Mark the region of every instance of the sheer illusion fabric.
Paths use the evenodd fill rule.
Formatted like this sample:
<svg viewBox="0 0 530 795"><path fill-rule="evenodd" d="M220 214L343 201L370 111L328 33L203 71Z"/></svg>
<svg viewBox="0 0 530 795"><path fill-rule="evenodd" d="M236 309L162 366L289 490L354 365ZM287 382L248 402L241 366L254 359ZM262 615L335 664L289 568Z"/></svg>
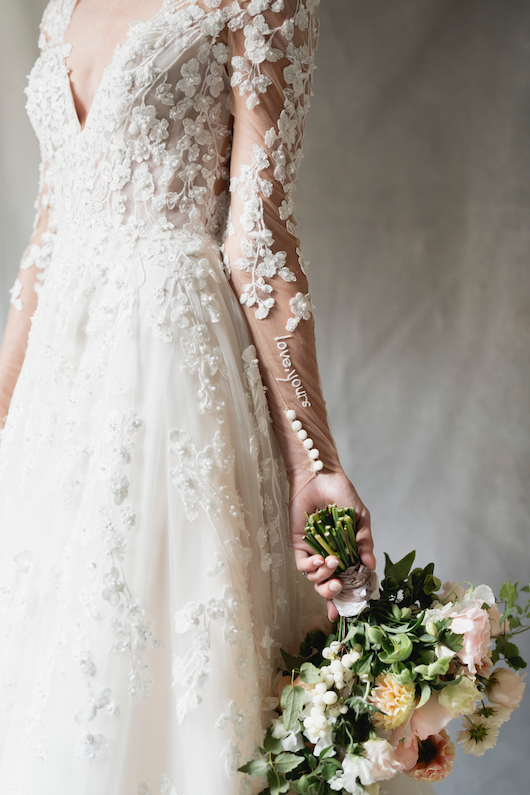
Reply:
<svg viewBox="0 0 530 795"><path fill-rule="evenodd" d="M270 694L280 647L289 648L299 640L305 615L320 605L311 586L296 574L287 538L287 472L305 470L309 479L340 466L329 428L316 365L312 306L294 216L294 193L317 38L316 0L166 0L150 21L131 24L127 42L116 47L82 127L76 111L67 62L71 46L64 42L76 0L50 0L42 22L39 58L29 78L27 109L41 145L42 167L35 231L11 293L14 312L33 314L29 342L0 445L1 586L0 591L0 778L3 792L23 795L181 795L251 793L252 785L236 771L255 751L266 719L262 698Z"/></svg>

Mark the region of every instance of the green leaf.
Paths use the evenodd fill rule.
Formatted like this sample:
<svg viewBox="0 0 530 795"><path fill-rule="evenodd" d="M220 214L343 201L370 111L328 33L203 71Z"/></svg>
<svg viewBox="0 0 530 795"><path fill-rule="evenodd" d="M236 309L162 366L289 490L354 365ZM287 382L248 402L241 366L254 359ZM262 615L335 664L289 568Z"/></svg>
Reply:
<svg viewBox="0 0 530 795"><path fill-rule="evenodd" d="M449 648L453 651L456 652L460 651L463 645L463 636L457 634L447 630L439 634L439 639L441 643Z"/></svg>
<svg viewBox="0 0 530 795"><path fill-rule="evenodd" d="M401 662L399 662L392 665L392 675L400 684L405 685L415 680L416 676L415 672L413 670L413 665L410 663L407 665Z"/></svg>
<svg viewBox="0 0 530 795"><path fill-rule="evenodd" d="M321 682L320 670L310 662L306 662L301 665L300 671L301 671L300 675L301 681L307 684L315 684Z"/></svg>
<svg viewBox="0 0 530 795"><path fill-rule="evenodd" d="M440 589L441 585L441 581L436 577L432 574L427 574L424 581L423 590L425 594L430 594Z"/></svg>
<svg viewBox="0 0 530 795"><path fill-rule="evenodd" d="M291 655L287 653L282 649L281 654L285 664L285 669L291 672L294 670L299 670L304 661L304 657L296 657Z"/></svg>
<svg viewBox="0 0 530 795"><path fill-rule="evenodd" d="M276 757L274 761L274 766L279 773L286 773L290 772L300 765L305 760L293 753L283 752Z"/></svg>
<svg viewBox="0 0 530 795"><path fill-rule="evenodd" d="M304 690L302 687L289 685L284 688L281 698L281 705L283 712L283 720L285 731L291 731L294 726L303 707L304 697Z"/></svg>
<svg viewBox="0 0 530 795"><path fill-rule="evenodd" d="M429 684L424 682L421 686L421 694L420 699L416 707L416 709L424 705L429 699L431 695L431 689Z"/></svg>
<svg viewBox="0 0 530 795"><path fill-rule="evenodd" d="M267 774L268 768L269 770L269 765L267 761L263 759L258 759L249 762L241 767L237 768L241 772L246 773L254 777L260 777Z"/></svg>
<svg viewBox="0 0 530 795"><path fill-rule="evenodd" d="M362 623L355 621L353 621L350 625L347 633L343 641L343 645L355 640L358 636L360 642L364 642L364 627Z"/></svg>
<svg viewBox="0 0 530 795"><path fill-rule="evenodd" d="M290 783L282 776L276 774L273 770L269 770L267 774L267 778L269 786L270 795L280 795L289 791Z"/></svg>
<svg viewBox="0 0 530 795"><path fill-rule="evenodd" d="M394 650L390 653L383 652L379 654L379 658L383 663L390 664L404 661L409 657L413 649L413 645L408 635L401 633L390 639L393 649Z"/></svg>
<svg viewBox="0 0 530 795"><path fill-rule="evenodd" d="M330 745L325 748L321 751L319 756L319 760L324 760L333 756L335 752L334 746Z"/></svg>
<svg viewBox="0 0 530 795"><path fill-rule="evenodd" d="M365 657L364 657L357 661L354 665L354 669L357 674L360 675L366 674L370 672L373 658L373 653L371 653Z"/></svg>
<svg viewBox="0 0 530 795"><path fill-rule="evenodd" d="M329 781L333 777L337 771L341 766L340 762L336 760L332 759L327 759L329 760L324 760L320 766L320 774L321 778L325 781Z"/></svg>
<svg viewBox="0 0 530 795"><path fill-rule="evenodd" d="M438 676L442 676L446 674L450 664L452 657L446 656L447 657L442 657L435 661L427 665L417 665L414 670L425 680L434 680Z"/></svg>
<svg viewBox="0 0 530 795"><path fill-rule="evenodd" d="M519 655L519 650L517 646L513 643L509 641L506 636L501 635L496 638L496 647L500 654L507 658Z"/></svg>
<svg viewBox="0 0 530 795"><path fill-rule="evenodd" d="M314 780L313 776L307 775L302 775L299 780L294 780L289 782L292 789L297 795L308 795L311 784Z"/></svg>
<svg viewBox="0 0 530 795"><path fill-rule="evenodd" d="M500 596L501 600L506 601L509 609L514 607L518 597L518 587L519 581L512 585L511 578L508 582L503 584L500 591Z"/></svg>
<svg viewBox="0 0 530 795"><path fill-rule="evenodd" d="M514 655L514 656L507 658L506 661L508 665L516 670L523 669L527 667L527 663L518 655Z"/></svg>
<svg viewBox="0 0 530 795"><path fill-rule="evenodd" d="M264 743L264 750L268 753L274 754L278 754L282 752L282 747L281 740L277 739L272 736L272 730L270 727L265 734Z"/></svg>
<svg viewBox="0 0 530 795"><path fill-rule="evenodd" d="M524 592L530 593L530 585L529 585L521 588L520 590Z"/></svg>
<svg viewBox="0 0 530 795"><path fill-rule="evenodd" d="M399 561L397 563L393 564L388 556L385 552L386 563L385 568L385 578L390 578L396 580L399 584L406 579L410 571L415 558L416 552L412 551Z"/></svg>

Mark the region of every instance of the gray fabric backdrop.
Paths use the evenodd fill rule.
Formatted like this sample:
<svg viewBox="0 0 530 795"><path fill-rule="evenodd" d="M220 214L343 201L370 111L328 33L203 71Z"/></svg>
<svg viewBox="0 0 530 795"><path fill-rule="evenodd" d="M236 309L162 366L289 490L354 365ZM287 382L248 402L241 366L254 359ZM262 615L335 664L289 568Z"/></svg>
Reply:
<svg viewBox="0 0 530 795"><path fill-rule="evenodd" d="M485 581L498 588L504 577L529 582L530 303L529 252L530 219L530 2L516 0L323 0L313 108L309 120L297 208L303 242L311 263L310 280L315 303L322 378L336 439L346 468L371 511L379 559L385 550L395 558L415 547L421 564L434 559L441 579ZM0 0L0 117L1 219L0 326L5 320L8 293L31 228L38 151L24 111L23 86L36 54L37 26L45 0ZM530 778L530 692L510 723L502 729L497 748L479 760L459 754L453 775L436 789L442 794L526 795ZM530 659L530 643L522 643L525 655Z"/></svg>

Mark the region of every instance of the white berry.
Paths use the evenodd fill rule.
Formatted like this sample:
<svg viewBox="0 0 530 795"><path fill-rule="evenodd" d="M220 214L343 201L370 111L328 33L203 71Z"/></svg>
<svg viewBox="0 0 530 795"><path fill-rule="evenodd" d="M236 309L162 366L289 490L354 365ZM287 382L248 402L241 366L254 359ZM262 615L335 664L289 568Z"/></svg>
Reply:
<svg viewBox="0 0 530 795"><path fill-rule="evenodd" d="M328 705L332 705L336 702L338 698L337 694L333 691L327 691L322 697L325 704Z"/></svg>

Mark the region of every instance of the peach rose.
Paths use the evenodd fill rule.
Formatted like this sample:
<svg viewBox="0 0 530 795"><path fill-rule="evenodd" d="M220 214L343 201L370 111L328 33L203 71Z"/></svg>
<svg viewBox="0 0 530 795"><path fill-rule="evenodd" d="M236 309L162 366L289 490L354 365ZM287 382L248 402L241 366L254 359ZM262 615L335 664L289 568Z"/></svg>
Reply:
<svg viewBox="0 0 530 795"><path fill-rule="evenodd" d="M447 777L453 768L455 757L455 747L446 731L443 728L440 732L419 743L419 758L417 764L410 770L404 770L406 775L419 782L438 783Z"/></svg>
<svg viewBox="0 0 530 795"><path fill-rule="evenodd" d="M401 737L396 744L395 739L395 734L401 730L397 729L392 735L391 739L391 743L395 748L395 759L400 765L400 770L402 771L409 770L415 766L418 761L419 754L418 737L405 736Z"/></svg>
<svg viewBox="0 0 530 795"><path fill-rule="evenodd" d="M490 701L506 708L511 711L518 707L522 698L525 687L522 677L508 669L501 668L493 670L486 685L486 692Z"/></svg>
<svg viewBox="0 0 530 795"><path fill-rule="evenodd" d="M472 674L476 674L476 666L481 664L482 660L487 654L491 638L490 631L490 622L488 612L482 609L480 600L474 600L474 604L466 607L459 613L453 617L451 624L451 631L457 634L463 635L463 648L458 652L458 656Z"/></svg>
<svg viewBox="0 0 530 795"><path fill-rule="evenodd" d="M501 615L497 604L495 604L490 607L488 611L490 622L490 631L493 638L505 633L509 629L509 625L507 621L504 621L500 626L500 621Z"/></svg>
<svg viewBox="0 0 530 795"><path fill-rule="evenodd" d="M450 581L442 584L442 592L438 595L438 598L441 603L445 603L449 599L453 601L458 598L459 599L463 599L466 592L462 585L457 585L457 583L453 581Z"/></svg>
<svg viewBox="0 0 530 795"><path fill-rule="evenodd" d="M429 736L438 734L449 722L452 718L452 714L446 707L439 703L439 697L437 692L433 691L428 701L421 707L414 710L410 722L410 731L420 740L426 740Z"/></svg>
<svg viewBox="0 0 530 795"><path fill-rule="evenodd" d="M373 714L372 719L374 726L386 730L392 730L403 724L409 716L415 701L415 686L413 682L402 686L391 674L378 676L370 695L370 702L383 712Z"/></svg>

